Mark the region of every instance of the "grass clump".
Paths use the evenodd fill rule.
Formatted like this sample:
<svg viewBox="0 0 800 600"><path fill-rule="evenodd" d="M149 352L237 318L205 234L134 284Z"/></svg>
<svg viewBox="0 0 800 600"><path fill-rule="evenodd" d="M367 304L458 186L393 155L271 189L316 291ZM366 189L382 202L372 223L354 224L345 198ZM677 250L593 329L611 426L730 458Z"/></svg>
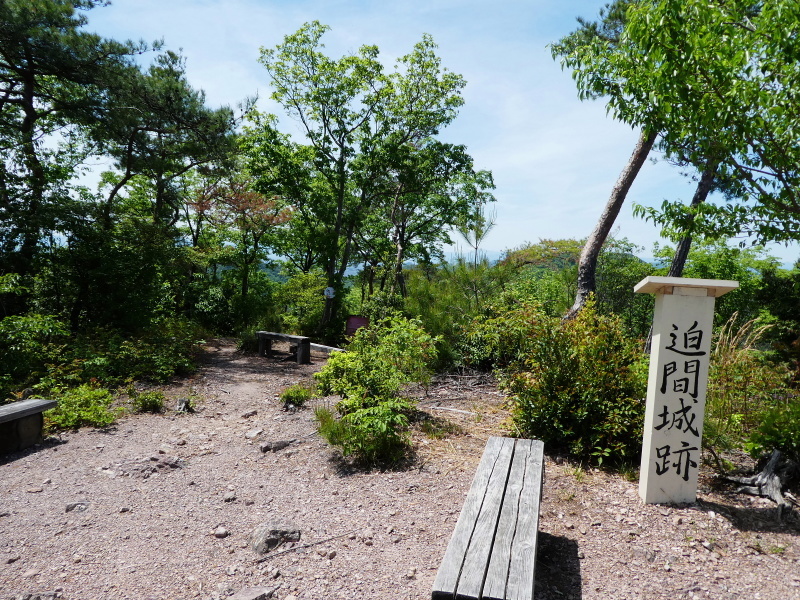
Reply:
<svg viewBox="0 0 800 600"><path fill-rule="evenodd" d="M759 326L755 319L742 324L737 322L737 313L733 315L719 330L711 357L703 438L703 445L711 454L719 471L725 471L728 467L722 457L723 452L744 448L755 456L778 449L790 455L800 456L800 407L796 393L790 387L791 372L784 365L772 363L758 348L770 326Z"/></svg>
<svg viewBox="0 0 800 600"><path fill-rule="evenodd" d="M287 388L280 394L280 398L284 405L287 406L292 405L296 407L301 407L305 405L307 401L314 397L315 391L312 387L302 384L296 384Z"/></svg>
<svg viewBox="0 0 800 600"><path fill-rule="evenodd" d="M161 392L153 391L147 392L135 392L131 395L132 405L135 412L140 413L163 413L165 404L165 395Z"/></svg>

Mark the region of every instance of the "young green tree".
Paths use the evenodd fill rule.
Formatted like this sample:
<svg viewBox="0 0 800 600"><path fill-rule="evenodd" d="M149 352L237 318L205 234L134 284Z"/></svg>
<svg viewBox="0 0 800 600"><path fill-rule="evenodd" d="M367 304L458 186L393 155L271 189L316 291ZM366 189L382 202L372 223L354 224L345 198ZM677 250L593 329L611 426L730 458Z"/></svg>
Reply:
<svg viewBox="0 0 800 600"><path fill-rule="evenodd" d="M257 275L268 258L267 252L273 245L279 227L290 220L292 214L277 197L267 197L253 190L251 181L239 179L229 181L216 185L208 194L214 201L214 221L222 228L224 238L233 243L232 252L229 253L229 259L237 274L240 283L239 294L241 310L240 321L245 327L252 324L250 293L251 278Z"/></svg>
<svg viewBox="0 0 800 600"><path fill-rule="evenodd" d="M329 285L336 293L327 300L319 331L327 333L337 317L342 297L344 273L356 255L358 236L378 205L392 206L392 198L402 197L407 206L412 197L433 203L432 196L442 193L458 174L472 174L471 162L457 156L460 148L433 141L441 128L452 122L462 102L463 78L442 68L432 40L427 34L408 55L399 58L395 72L386 74L376 46L362 46L357 53L333 60L324 53L321 39L328 28L315 21L290 34L275 49L262 49L261 62L269 72L274 90L273 97L300 125L306 140L301 145L276 131L274 119L262 118L248 131L250 169L259 179L260 191L281 196L294 207L296 230L294 260L309 269L311 260L320 261ZM394 238L402 256L410 240L400 238L395 222ZM426 167L415 175L413 168Z"/></svg>

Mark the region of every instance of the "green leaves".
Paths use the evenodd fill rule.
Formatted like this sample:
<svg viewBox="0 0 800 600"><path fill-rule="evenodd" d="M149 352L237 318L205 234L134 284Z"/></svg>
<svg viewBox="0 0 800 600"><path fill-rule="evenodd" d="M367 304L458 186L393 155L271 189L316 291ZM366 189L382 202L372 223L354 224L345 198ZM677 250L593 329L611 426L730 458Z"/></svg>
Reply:
<svg viewBox="0 0 800 600"><path fill-rule="evenodd" d="M354 454L368 462L398 460L407 448L408 415L413 409L413 403L400 395L403 387L411 383L426 383L430 376L429 366L435 358L434 340L423 330L417 321L394 316L366 328L360 328L345 353L334 353L323 369L315 375L321 394L338 394L343 399L335 406L342 419L335 420L330 411L318 411L316 416L320 425L320 431L332 444L341 446L345 456Z"/></svg>
<svg viewBox="0 0 800 600"><path fill-rule="evenodd" d="M726 183L729 207L699 209L696 227L703 227L714 235L730 235L743 232L761 241L797 239L800 222L800 154L795 143L800 109L800 74L796 67L800 41L794 33L800 25L800 6L792 0L755 4L747 0L708 2L704 0L659 0L651 2L615 2L613 19L607 15L600 25L583 27L552 47L554 56L560 56L564 65L574 69L573 75L583 96L606 96L609 112L622 121L660 133L662 148L669 158L703 167L710 160L719 163L717 179ZM597 34L599 29L613 27L619 35L611 40ZM660 212L658 220L665 224L678 215L671 209ZM692 226L691 218L680 223Z"/></svg>
<svg viewBox="0 0 800 600"><path fill-rule="evenodd" d="M463 146L442 143L434 137L454 119L462 103L463 78L443 68L431 36L425 35L388 73L380 61L378 47L363 45L357 52L334 59L325 54L322 39L328 28L316 21L304 25L274 49L262 49L260 60L270 74L275 100L300 124L306 139L300 145L277 131L275 119L258 116L246 131L248 167L259 178L259 190L282 195L296 210L290 239L284 244L291 262L306 273L314 266L322 266L328 285L341 292L343 275L348 266L357 262L385 272L394 280L391 291L403 292L402 265L408 258L426 255L448 239L447 230L477 203L490 201L491 175L473 170L472 160ZM331 322L338 306L334 298L326 306L322 323Z"/></svg>

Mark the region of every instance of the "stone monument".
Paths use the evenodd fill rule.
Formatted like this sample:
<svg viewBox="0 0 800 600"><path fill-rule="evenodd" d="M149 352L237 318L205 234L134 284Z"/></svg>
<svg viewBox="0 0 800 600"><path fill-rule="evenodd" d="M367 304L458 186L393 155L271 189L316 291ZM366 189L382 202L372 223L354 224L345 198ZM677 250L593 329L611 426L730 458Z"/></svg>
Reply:
<svg viewBox="0 0 800 600"><path fill-rule="evenodd" d="M635 285L634 292L656 294L639 486L639 495L647 503L690 503L695 502L702 435L715 299L739 287L737 281L650 276Z"/></svg>

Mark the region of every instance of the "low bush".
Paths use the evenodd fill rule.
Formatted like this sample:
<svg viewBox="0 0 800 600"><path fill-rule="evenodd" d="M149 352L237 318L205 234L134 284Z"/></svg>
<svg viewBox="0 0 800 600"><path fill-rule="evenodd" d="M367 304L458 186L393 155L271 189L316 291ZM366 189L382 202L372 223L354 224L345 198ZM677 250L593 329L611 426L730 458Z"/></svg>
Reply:
<svg viewBox="0 0 800 600"><path fill-rule="evenodd" d="M33 313L25 316L11 316L0 319L0 400L7 398L16 390L35 384L48 370L48 364L59 362L68 336L68 327L54 316Z"/></svg>
<svg viewBox="0 0 800 600"><path fill-rule="evenodd" d="M505 294L485 309L480 317L474 319L459 347L464 363L469 367L488 370L495 369L503 372L524 360L530 353L530 346L538 336L540 331L556 322L555 317L546 312L538 302L521 302L513 294Z"/></svg>
<svg viewBox="0 0 800 600"><path fill-rule="evenodd" d="M551 449L565 450L575 457L601 463L608 461L623 463L636 462L640 453L646 390L647 362L638 342L626 336L619 318L599 314L591 300L575 319L566 321L544 314L533 305L515 307L497 316L483 329L486 354L502 367L499 373L502 385L510 392L514 408L514 423L520 434L540 439Z"/></svg>
<svg viewBox="0 0 800 600"><path fill-rule="evenodd" d="M342 399L336 404L337 419L329 409L317 409L316 414L320 432L332 445L339 446L345 456L353 456L367 463L393 463L398 461L408 450L408 416L413 410L413 403L401 395L403 387L412 383L427 383L431 374L429 366L435 358L435 340L424 331L418 321L394 316L367 327L359 329L345 352L334 354L323 369L315 375L322 395L339 394Z"/></svg>
<svg viewBox="0 0 800 600"><path fill-rule="evenodd" d="M329 409L319 408L315 411L320 433L330 444L340 447L344 457L353 456L367 464L396 463L406 455L409 444L408 426L409 422L408 414L414 411L414 405L406 399L396 398L350 412L337 419Z"/></svg>
<svg viewBox="0 0 800 600"><path fill-rule="evenodd" d="M116 412L110 407L113 399L111 392L106 389L94 387L88 384L84 384L75 388L62 391L54 395L53 399L58 400L58 406L44 413L46 425L50 429L76 429L83 426L103 427L113 424L116 419Z"/></svg>
<svg viewBox="0 0 800 600"><path fill-rule="evenodd" d="M165 401L165 397L162 392L154 391L148 392L137 392L132 395L132 405L135 412L140 413L160 413L164 411Z"/></svg>
<svg viewBox="0 0 800 600"><path fill-rule="evenodd" d="M186 319L178 317L164 317L155 321L134 337L125 335L117 331L105 329L96 329L76 336L65 353L61 362L52 366L42 383L43 387L56 387L64 381L81 382L99 381L107 385L121 385L127 380L143 380L162 383L175 375L184 375L195 371L194 358L202 342L203 332L197 325Z"/></svg>
<svg viewBox="0 0 800 600"><path fill-rule="evenodd" d="M350 400L351 404L369 406L398 395L403 386L412 383L428 383L431 374L430 365L435 359L435 339L428 335L417 320L394 315L369 327L360 328L347 348L347 352L333 354L324 368L315 375L322 395L338 394L345 400Z"/></svg>
<svg viewBox="0 0 800 600"><path fill-rule="evenodd" d="M750 435L746 445L747 449L755 459L774 450L779 450L792 460L800 464L800 396L795 396L786 399L785 403L766 411L757 427Z"/></svg>

